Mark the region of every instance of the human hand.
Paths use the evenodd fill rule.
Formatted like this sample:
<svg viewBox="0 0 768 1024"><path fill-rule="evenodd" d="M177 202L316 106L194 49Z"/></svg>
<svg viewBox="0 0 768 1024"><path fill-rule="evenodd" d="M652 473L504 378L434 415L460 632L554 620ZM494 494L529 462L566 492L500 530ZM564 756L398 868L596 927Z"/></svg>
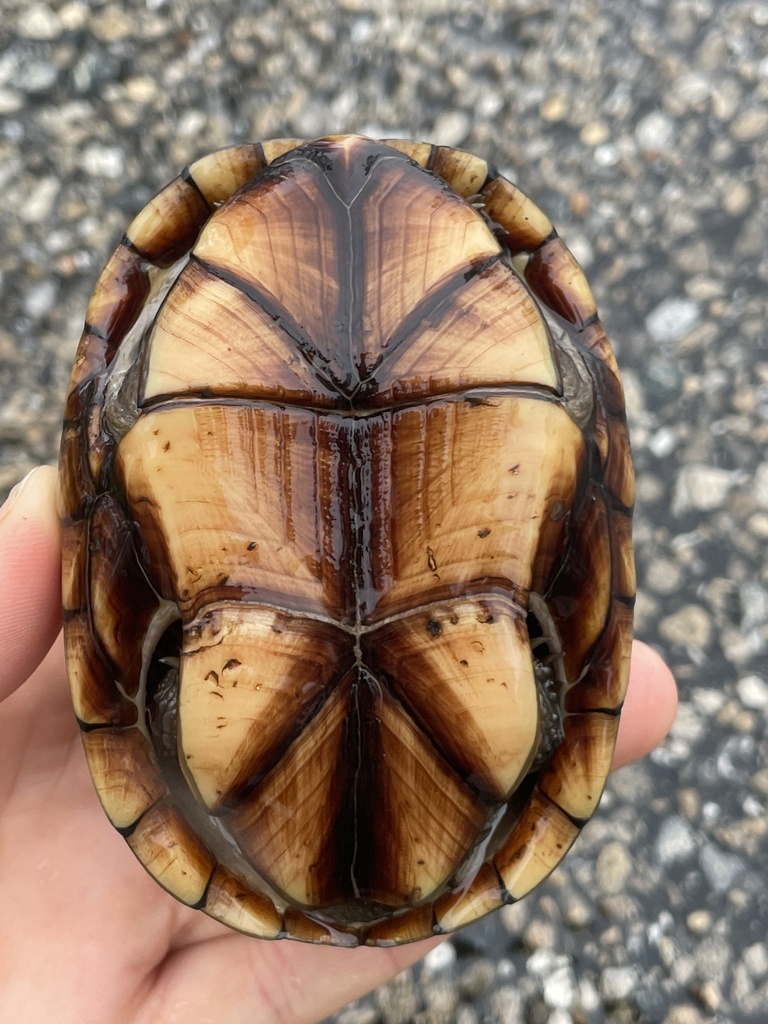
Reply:
<svg viewBox="0 0 768 1024"><path fill-rule="evenodd" d="M89 777L65 677L60 630L60 533L54 505L56 471L48 467L36 471L0 512L0 632L4 653L0 676L0 1023L111 1024L304 1024L320 1020L422 957L439 939L391 949L335 949L286 941L268 942L239 935L166 895L144 871L103 814ZM673 719L677 699L670 671L648 646L635 644L629 691L619 731L614 768L645 754L664 737Z"/></svg>

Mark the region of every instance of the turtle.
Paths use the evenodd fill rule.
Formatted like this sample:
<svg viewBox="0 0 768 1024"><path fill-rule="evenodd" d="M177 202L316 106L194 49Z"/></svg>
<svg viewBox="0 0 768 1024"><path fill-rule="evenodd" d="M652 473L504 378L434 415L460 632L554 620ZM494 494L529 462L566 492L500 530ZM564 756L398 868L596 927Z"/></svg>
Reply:
<svg viewBox="0 0 768 1024"><path fill-rule="evenodd" d="M631 534L633 472L620 374L585 275L545 214L492 164L465 151L422 142L337 135L230 146L193 162L137 214L99 278L89 305L67 396L61 447L58 503L63 532L63 605L67 670L87 761L103 810L147 871L176 899L246 934L340 945L394 945L454 930L526 895L554 870L598 805L608 771L628 679L635 586Z"/></svg>

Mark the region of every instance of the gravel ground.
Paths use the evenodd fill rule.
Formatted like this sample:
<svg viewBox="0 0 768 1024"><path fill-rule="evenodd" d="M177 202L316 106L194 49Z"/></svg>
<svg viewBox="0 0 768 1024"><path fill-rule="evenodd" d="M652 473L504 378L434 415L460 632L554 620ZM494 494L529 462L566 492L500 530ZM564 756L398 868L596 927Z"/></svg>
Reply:
<svg viewBox="0 0 768 1024"><path fill-rule="evenodd" d="M87 299L99 269L133 213L190 159L232 141L354 130L377 136L407 135L467 148L492 159L548 211L587 270L625 375L639 487L636 535L639 582L637 632L666 655L681 685L681 710L670 740L649 759L614 776L599 813L565 863L537 895L466 930L427 958L422 967L337 1015L338 1024L677 1024L762 1022L768 1020L768 783L766 717L768 706L768 411L768 2L555 0L485 1L297 0L281 3L237 2L22 3L0 0L0 489L4 492L33 465L55 459L63 394Z"/></svg>

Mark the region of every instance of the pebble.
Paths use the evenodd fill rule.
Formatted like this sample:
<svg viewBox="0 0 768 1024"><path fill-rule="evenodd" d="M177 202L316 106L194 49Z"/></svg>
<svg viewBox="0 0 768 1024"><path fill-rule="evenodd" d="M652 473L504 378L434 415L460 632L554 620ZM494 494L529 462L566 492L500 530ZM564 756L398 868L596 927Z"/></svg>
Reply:
<svg viewBox="0 0 768 1024"><path fill-rule="evenodd" d="M735 854L728 853L711 844L706 844L699 853L699 860L705 876L712 889L716 892L723 893L729 890L744 870L745 864L742 858Z"/></svg>
<svg viewBox="0 0 768 1024"><path fill-rule="evenodd" d="M473 998L486 990L493 982L495 975L494 964L489 959L481 958L476 960L464 969L459 980L460 991L466 996Z"/></svg>
<svg viewBox="0 0 768 1024"><path fill-rule="evenodd" d="M664 458L671 454L677 446L678 442L678 438L677 431L672 427L662 427L649 438L647 446L648 448L656 458Z"/></svg>
<svg viewBox="0 0 768 1024"><path fill-rule="evenodd" d="M727 469L698 463L689 463L680 469L675 482L672 503L673 515L680 516L691 510L702 511L710 511L723 507L730 492L740 479L739 475Z"/></svg>
<svg viewBox="0 0 768 1024"><path fill-rule="evenodd" d="M489 999L489 1007L493 1024L525 1024L524 1011L524 999L522 993L513 986L506 985L498 988L492 993Z"/></svg>
<svg viewBox="0 0 768 1024"><path fill-rule="evenodd" d="M763 107L757 107L744 110L736 115L730 126L730 132L735 139L740 142L750 142L758 139L763 136L768 128L768 111Z"/></svg>
<svg viewBox="0 0 768 1024"><path fill-rule="evenodd" d="M661 111L653 111L641 119L636 126L635 135L641 150L662 152L668 149L673 144L675 132L673 120Z"/></svg>
<svg viewBox="0 0 768 1024"><path fill-rule="evenodd" d="M688 1004L680 1004L671 1007L664 1020L664 1024L706 1024L698 1010Z"/></svg>
<svg viewBox="0 0 768 1024"><path fill-rule="evenodd" d="M43 41L53 40L61 34L62 28L60 20L47 4L37 3L31 5L25 9L18 19L17 24L17 31L22 38Z"/></svg>
<svg viewBox="0 0 768 1024"><path fill-rule="evenodd" d="M743 962L750 976L756 980L760 980L768 974L768 946L763 942L758 942L746 948L743 952L742 956Z"/></svg>
<svg viewBox="0 0 768 1024"><path fill-rule="evenodd" d="M703 649L709 646L712 635L712 619L700 605L687 604L661 621L659 627L662 636L667 640L682 647Z"/></svg>
<svg viewBox="0 0 768 1024"><path fill-rule="evenodd" d="M577 1004L579 995L577 981L571 964L567 962L558 966L544 979L542 989L544 1001L550 1008L568 1010Z"/></svg>
<svg viewBox="0 0 768 1024"><path fill-rule="evenodd" d="M679 590L683 576L683 571L680 565L670 559L660 558L651 561L646 571L645 580L645 586L655 593L662 594L672 594Z"/></svg>
<svg viewBox="0 0 768 1024"><path fill-rule="evenodd" d="M603 847L598 856L595 868L596 883L602 895L616 895L623 892L633 869L632 860L626 845L620 842L610 842Z"/></svg>
<svg viewBox="0 0 768 1024"><path fill-rule="evenodd" d="M58 284L54 278L46 278L30 287L24 299L23 306L24 313L34 321L42 319L53 307L58 291Z"/></svg>
<svg viewBox="0 0 768 1024"><path fill-rule="evenodd" d="M116 146L104 146L97 144L88 145L83 151L81 161L84 169L89 175L117 179L123 174L125 159L123 150Z"/></svg>
<svg viewBox="0 0 768 1024"><path fill-rule="evenodd" d="M433 131L433 138L435 143L446 146L459 146L465 139L470 129L470 116L462 111L451 111L442 114L435 120Z"/></svg>
<svg viewBox="0 0 768 1024"><path fill-rule="evenodd" d="M623 1001L632 995L637 983L637 970L633 967L626 966L622 967L608 967L601 972L600 981L600 994L607 1003L612 1004Z"/></svg>
<svg viewBox="0 0 768 1024"><path fill-rule="evenodd" d="M447 969L451 967L455 964L457 958L456 949L452 942L449 940L443 942L439 945L427 953L422 962L424 970L435 972L439 972Z"/></svg>
<svg viewBox="0 0 768 1024"><path fill-rule="evenodd" d="M654 844L654 851L655 857L660 866L666 869L675 864L686 862L694 855L698 847L697 837L691 826L681 817L674 815L667 818L662 822Z"/></svg>
<svg viewBox="0 0 768 1024"><path fill-rule="evenodd" d="M652 340L658 342L674 342L681 338L690 331L699 323L701 316L701 307L698 303L688 298L678 297L664 300L645 318L645 327Z"/></svg>
<svg viewBox="0 0 768 1024"><path fill-rule="evenodd" d="M728 215L734 217L740 217L744 215L751 205L753 196L750 188L744 181L737 181L729 186L723 196L723 208Z"/></svg>
<svg viewBox="0 0 768 1024"><path fill-rule="evenodd" d="M25 199L24 206L19 210L19 215L22 221L27 224L41 224L50 217L60 190L60 183L54 176L47 176L39 179Z"/></svg>
<svg viewBox="0 0 768 1024"><path fill-rule="evenodd" d="M764 509L768 509L768 461L760 463L756 469L753 479L752 486L752 490L755 500L760 507Z"/></svg>
<svg viewBox="0 0 768 1024"><path fill-rule="evenodd" d="M710 932L713 924L713 919L711 913L705 910L697 910L689 913L686 917L686 926L691 933L699 937L706 935Z"/></svg>

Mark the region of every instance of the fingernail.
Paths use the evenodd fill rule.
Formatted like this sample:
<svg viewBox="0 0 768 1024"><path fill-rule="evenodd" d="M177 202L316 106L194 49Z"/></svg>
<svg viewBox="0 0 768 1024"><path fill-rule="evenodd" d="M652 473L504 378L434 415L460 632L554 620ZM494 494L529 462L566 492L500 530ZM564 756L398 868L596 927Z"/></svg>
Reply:
<svg viewBox="0 0 768 1024"><path fill-rule="evenodd" d="M26 487L29 481L39 467L35 467L35 469L31 470L26 476L13 487L6 500L0 508L0 522L4 519L17 503L19 498Z"/></svg>

